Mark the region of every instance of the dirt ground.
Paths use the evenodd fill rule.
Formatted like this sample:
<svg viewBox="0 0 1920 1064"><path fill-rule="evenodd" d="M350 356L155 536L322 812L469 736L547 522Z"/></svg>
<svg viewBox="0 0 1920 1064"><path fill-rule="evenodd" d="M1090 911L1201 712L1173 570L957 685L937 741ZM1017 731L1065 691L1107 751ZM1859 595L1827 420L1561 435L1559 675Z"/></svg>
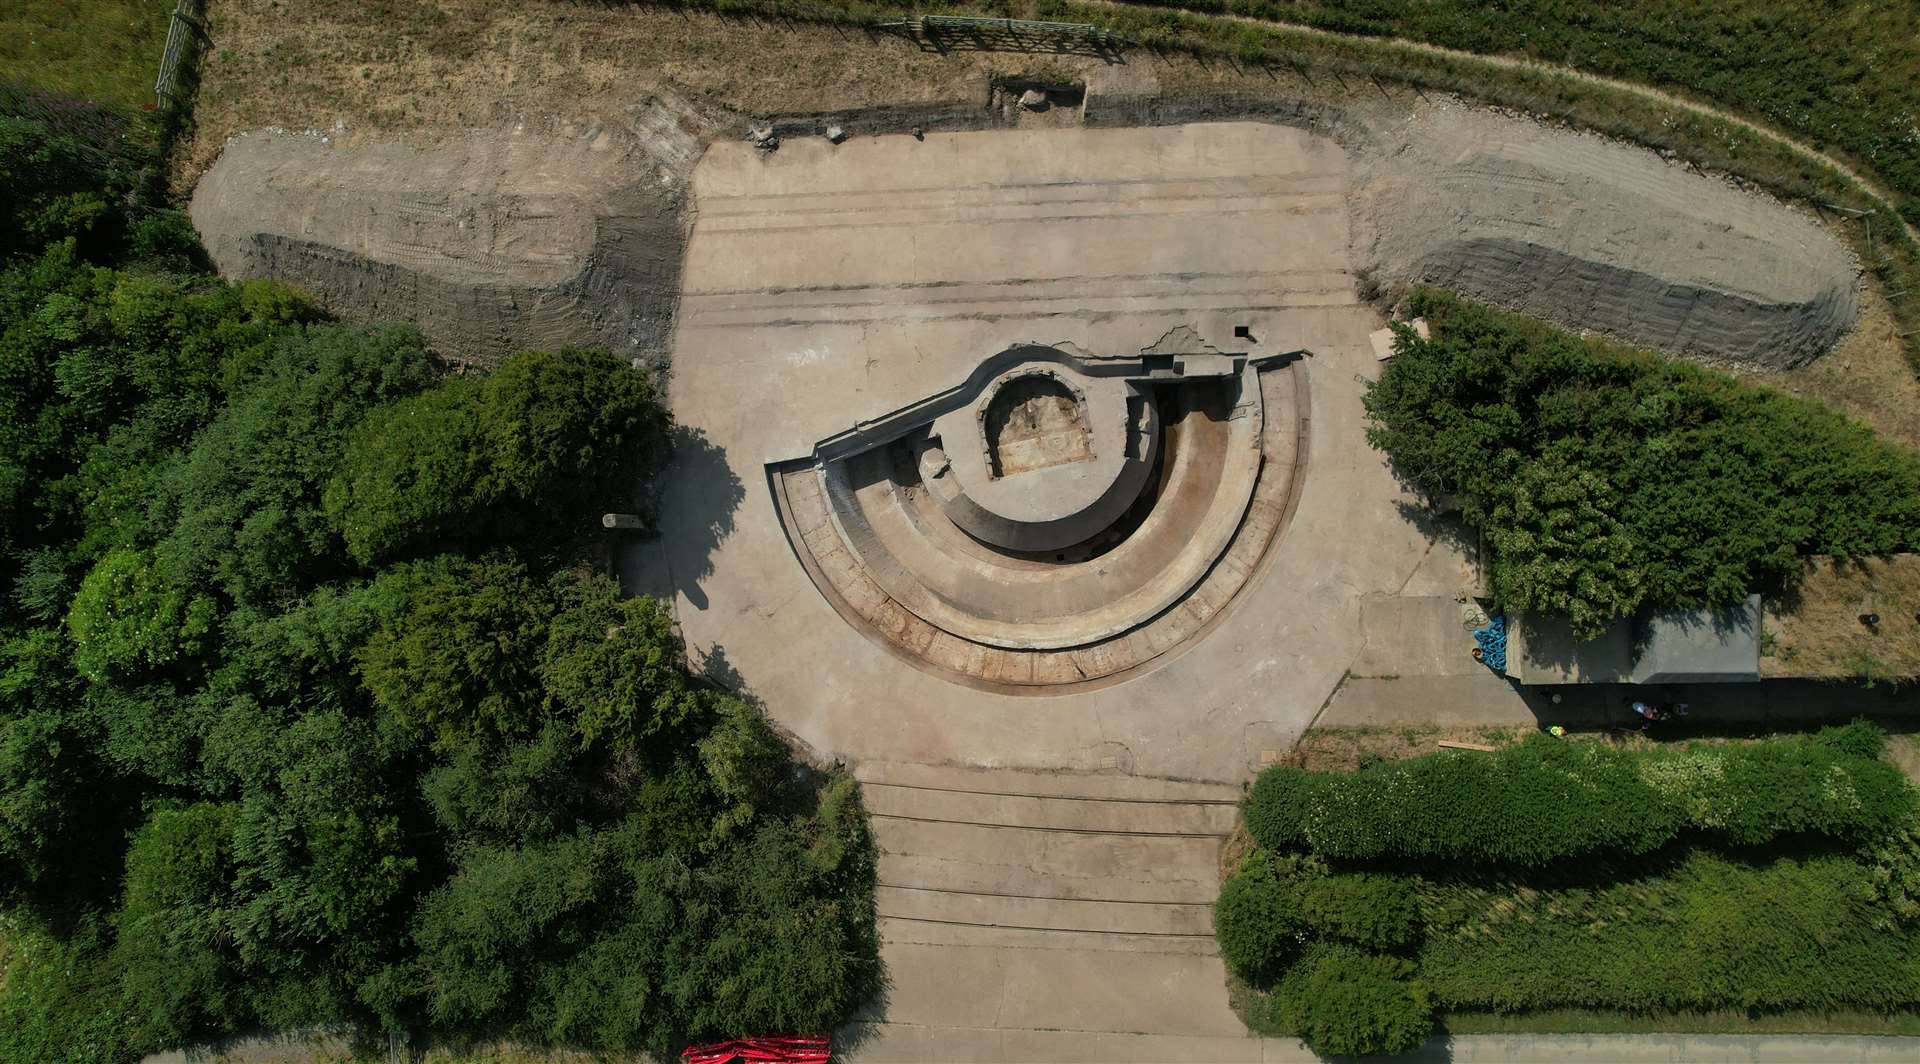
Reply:
<svg viewBox="0 0 1920 1064"><path fill-rule="evenodd" d="M1887 682L1920 675L1920 555L1903 555L1890 559L1857 562L1811 561L1792 599L1770 605L1765 624L1762 665L1763 675L1793 675L1819 678L1860 677ZM1865 613L1878 614L1880 622L1870 628L1858 619Z"/></svg>
<svg viewBox="0 0 1920 1064"><path fill-rule="evenodd" d="M1920 372L1908 361L1900 343L1899 328L1883 294L1871 284L1863 288L1858 321L1854 329L1825 356L1805 366L1784 372L1756 374L1751 379L1837 408L1890 438L1920 451Z"/></svg>
<svg viewBox="0 0 1920 1064"><path fill-rule="evenodd" d="M710 16L634 6L529 0L506 6L486 0L302 0L210 0L208 12L214 45L204 60L192 141L176 158L175 185L185 190L210 166L229 136L248 129L332 130L339 123L341 144L372 138L430 139L438 134L556 115L579 119L623 106L655 84L670 82L698 101L753 116L984 99L989 77L1019 75L1068 79L1105 65L1096 59L979 52L929 53L903 39L870 37L861 31Z"/></svg>

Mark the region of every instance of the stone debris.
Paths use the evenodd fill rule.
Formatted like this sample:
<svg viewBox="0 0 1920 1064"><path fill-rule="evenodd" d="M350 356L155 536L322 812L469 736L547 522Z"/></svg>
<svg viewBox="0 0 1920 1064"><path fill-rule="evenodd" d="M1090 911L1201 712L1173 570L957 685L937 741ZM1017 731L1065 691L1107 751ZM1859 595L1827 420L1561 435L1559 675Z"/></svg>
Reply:
<svg viewBox="0 0 1920 1064"><path fill-rule="evenodd" d="M843 128L837 125L833 125L826 128L825 135L831 144L839 144L847 138L847 133Z"/></svg>
<svg viewBox="0 0 1920 1064"><path fill-rule="evenodd" d="M764 152L769 152L777 149L781 141L771 125L751 129L748 133L746 139L756 148Z"/></svg>
<svg viewBox="0 0 1920 1064"><path fill-rule="evenodd" d="M1019 105L1026 110L1038 112L1047 110L1050 105L1050 101L1045 93L1037 89L1029 89L1022 94L1019 99Z"/></svg>

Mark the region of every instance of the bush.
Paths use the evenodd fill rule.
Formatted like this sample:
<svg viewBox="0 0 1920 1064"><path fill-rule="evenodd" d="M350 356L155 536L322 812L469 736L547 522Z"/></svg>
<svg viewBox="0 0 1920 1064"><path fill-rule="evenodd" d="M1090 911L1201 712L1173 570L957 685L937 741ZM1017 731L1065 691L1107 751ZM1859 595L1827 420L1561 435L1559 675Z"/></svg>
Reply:
<svg viewBox="0 0 1920 1064"><path fill-rule="evenodd" d="M1293 766L1276 765L1263 770L1256 778L1244 807L1244 818L1249 832L1260 845L1271 850L1283 851L1304 848L1306 844L1306 817L1312 791L1320 777Z"/></svg>
<svg viewBox="0 0 1920 1064"><path fill-rule="evenodd" d="M1258 850L1247 857L1223 885L1215 910L1216 935L1225 961L1237 973L1256 984L1270 981L1298 954L1304 942L1316 937L1337 939L1369 949L1387 951L1406 947L1414 941L1417 925L1415 896L1404 879L1371 873L1329 873L1324 862L1312 857L1277 856Z"/></svg>
<svg viewBox="0 0 1920 1064"><path fill-rule="evenodd" d="M1302 921L1316 932L1376 951L1394 951L1413 944L1418 931L1416 901L1412 888L1405 879L1390 875L1363 872L1334 874L1305 878L1298 882L1297 902Z"/></svg>
<svg viewBox="0 0 1920 1064"><path fill-rule="evenodd" d="M1807 834L1860 843L1884 837L1909 820L1914 810L1915 791L1895 765L1845 752L1844 747L1865 748L1868 743L1857 731L1839 746L1813 738L1792 737L1753 743L1696 746L1681 750L1656 750L1640 757L1640 774L1685 813L1689 826L1714 833L1733 845L1760 845L1782 835Z"/></svg>
<svg viewBox="0 0 1920 1064"><path fill-rule="evenodd" d="M1255 852L1223 883L1214 914L1216 936L1224 962L1234 971L1252 982L1263 983L1280 973L1298 953L1306 936L1304 922L1289 883L1280 875L1270 855Z"/></svg>
<svg viewBox="0 0 1920 1064"><path fill-rule="evenodd" d="M1339 859L1433 858L1533 865L1595 851L1646 853L1669 841L1681 825L1679 813L1639 777L1630 758L1601 745L1564 743L1541 735L1493 754L1447 752L1381 765L1356 773L1323 775L1313 790L1305 830L1314 853Z"/></svg>
<svg viewBox="0 0 1920 1064"><path fill-rule="evenodd" d="M1289 768L1268 768L1249 796L1247 820L1258 841L1303 839L1312 853L1332 859L1440 859L1531 866L1588 854L1645 854L1688 831L1711 832L1729 844L1754 845L1801 833L1856 843L1882 837L1902 824L1915 808L1915 791L1894 766L1846 751L1869 748L1872 738L1854 729L1827 738L1785 738L1749 743L1633 752L1593 743L1567 743L1539 734L1492 754L1444 752L1347 773L1312 774ZM1268 772L1279 785L1264 786Z"/></svg>
<svg viewBox="0 0 1920 1064"><path fill-rule="evenodd" d="M1671 869L1596 886L1575 877L1565 884L1438 883L1428 888L1428 931L1419 958L1420 974L1441 1008L1503 1011L1579 1008L1631 1011L1812 1010L1894 1011L1920 1005L1920 935L1886 932L1877 909L1861 902L1872 881L1869 869L1856 859L1830 856L1752 864L1694 851Z"/></svg>
<svg viewBox="0 0 1920 1064"><path fill-rule="evenodd" d="M1432 1008L1425 988L1412 978L1413 965L1403 959L1370 955L1346 946L1326 946L1313 951L1288 973L1275 990L1279 1020L1318 1053L1357 1056L1408 1052L1422 1044L1433 1031Z"/></svg>
<svg viewBox="0 0 1920 1064"><path fill-rule="evenodd" d="M1733 605L1755 590L1769 590L1797 580L1805 555L1862 557L1920 548L1920 456L1880 440L1871 430L1819 405L1697 366L1602 341L1585 340L1425 288L1414 295L1409 308L1433 323L1432 340L1409 336L1365 397L1369 439L1411 483L1461 499L1464 518L1488 535L1494 595L1506 609L1564 614L1583 637L1643 610Z"/></svg>

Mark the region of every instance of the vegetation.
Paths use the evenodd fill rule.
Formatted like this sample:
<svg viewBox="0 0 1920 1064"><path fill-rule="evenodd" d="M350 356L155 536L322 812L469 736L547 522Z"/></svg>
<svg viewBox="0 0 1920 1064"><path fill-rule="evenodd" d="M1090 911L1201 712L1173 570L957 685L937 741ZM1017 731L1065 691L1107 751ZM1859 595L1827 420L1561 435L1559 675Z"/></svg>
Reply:
<svg viewBox="0 0 1920 1064"><path fill-rule="evenodd" d="M192 269L191 234L108 187L71 137L21 120L0 120L0 185L12 190L0 276L0 792L0 892L8 957L0 997L0 1060L122 1061L179 1042L247 1030L341 1022L447 1040L501 1038L599 1051L668 1051L682 1039L832 1027L877 989L872 846L851 780L802 772L754 708L690 675L669 615L583 565L580 532L596 505L634 491L664 455L669 427L650 378L603 351L524 352L485 376L445 376L414 329L333 324L295 292L270 284L229 285Z"/></svg>
<svg viewBox="0 0 1920 1064"><path fill-rule="evenodd" d="M1435 291L1420 290L1409 310L1430 320L1433 339L1402 333L1397 356L1366 395L1370 439L1409 481L1459 499L1466 521L1487 533L1493 594L1505 608L1565 614L1581 634L1596 635L1611 621L1653 609L1731 605L1755 590L1775 590L1797 578L1806 555L1866 557L1920 548L1920 459L1827 409L1699 367L1602 341L1581 339Z"/></svg>
<svg viewBox="0 0 1920 1064"><path fill-rule="evenodd" d="M1250 1026L1265 1034L1297 1034L1327 1053L1392 1052L1420 1041L1438 1015L1462 1015L1473 1029L1527 1029L1532 1015L1549 1029L1586 1029L1589 1017L1666 1015L1896 1014L1920 1008L1920 926L1913 894L1920 875L1920 808L1912 785L1880 757L1886 737L1858 721L1814 736L1631 750L1536 737L1493 753L1447 752L1347 773L1269 767L1255 784L1245 810L1258 843L1224 884L1214 917L1222 956L1251 989L1240 1001ZM1326 920L1325 900L1336 895L1346 920ZM1552 1018L1564 1014L1583 1018L1574 1028Z"/></svg>
<svg viewBox="0 0 1920 1064"><path fill-rule="evenodd" d="M1914 794L1897 767L1880 760L1870 725L1851 724L1808 738L1782 738L1749 744L1625 750L1599 744L1567 744L1540 733L1486 756L1450 751L1377 766L1354 773L1309 773L1282 765L1267 769L1250 795L1246 819L1257 842L1273 850L1301 846L1329 858L1360 860L1391 857L1537 866L1573 857L1647 854L1689 832L1740 846L1762 845L1784 837L1812 835L1851 843L1884 837L1915 814Z"/></svg>
<svg viewBox="0 0 1920 1064"><path fill-rule="evenodd" d="M1473 52L1523 55L1621 79L1684 89L1820 145L1834 145L1880 174L1901 195L1908 220L1920 222L1920 139L1914 138L1911 118L1920 104L1920 14L1904 4L1811 7L1782 0L1745 0L1678 7L1653 0L1630 0L1598 7L1575 0L1520 0L1495 6L1447 0L1145 0L1157 5L1301 24L1340 32L1406 37Z"/></svg>
<svg viewBox="0 0 1920 1064"><path fill-rule="evenodd" d="M154 103L153 86L175 0L11 0L0 14L0 82L29 82L61 94L131 109Z"/></svg>

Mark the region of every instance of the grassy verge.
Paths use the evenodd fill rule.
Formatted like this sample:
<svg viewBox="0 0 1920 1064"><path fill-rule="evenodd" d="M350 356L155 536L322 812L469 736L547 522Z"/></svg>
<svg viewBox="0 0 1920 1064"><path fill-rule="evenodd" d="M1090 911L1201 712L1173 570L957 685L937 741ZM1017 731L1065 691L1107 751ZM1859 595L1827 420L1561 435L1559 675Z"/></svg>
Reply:
<svg viewBox="0 0 1920 1064"><path fill-rule="evenodd" d="M1828 150L1837 149L1881 174L1903 199L1920 209L1920 139L1913 135L1911 117L1920 105L1920 9L1901 4L1809 5L1791 0L1727 0L1711 4L1673 4L1657 0L1617 0L1600 6L1580 0L1514 0L1496 5L1458 0L1130 0L1141 4L1302 24L1336 32L1403 37L1472 52L1514 55L1573 66L1605 76L1676 89L1784 130Z"/></svg>
<svg viewBox="0 0 1920 1064"><path fill-rule="evenodd" d="M11 0L0 8L0 82L23 82L48 91L95 102L135 109L154 104L153 87L167 32L168 19L175 0Z"/></svg>
<svg viewBox="0 0 1920 1064"><path fill-rule="evenodd" d="M1648 1033L1920 1036L1920 1013L1826 1012L1797 1011L1756 1015L1738 1011L1654 1013L1631 1013L1582 1009L1561 1009L1517 1014L1460 1011L1440 1014L1440 1028L1454 1035L1579 1033L1586 1034Z"/></svg>

